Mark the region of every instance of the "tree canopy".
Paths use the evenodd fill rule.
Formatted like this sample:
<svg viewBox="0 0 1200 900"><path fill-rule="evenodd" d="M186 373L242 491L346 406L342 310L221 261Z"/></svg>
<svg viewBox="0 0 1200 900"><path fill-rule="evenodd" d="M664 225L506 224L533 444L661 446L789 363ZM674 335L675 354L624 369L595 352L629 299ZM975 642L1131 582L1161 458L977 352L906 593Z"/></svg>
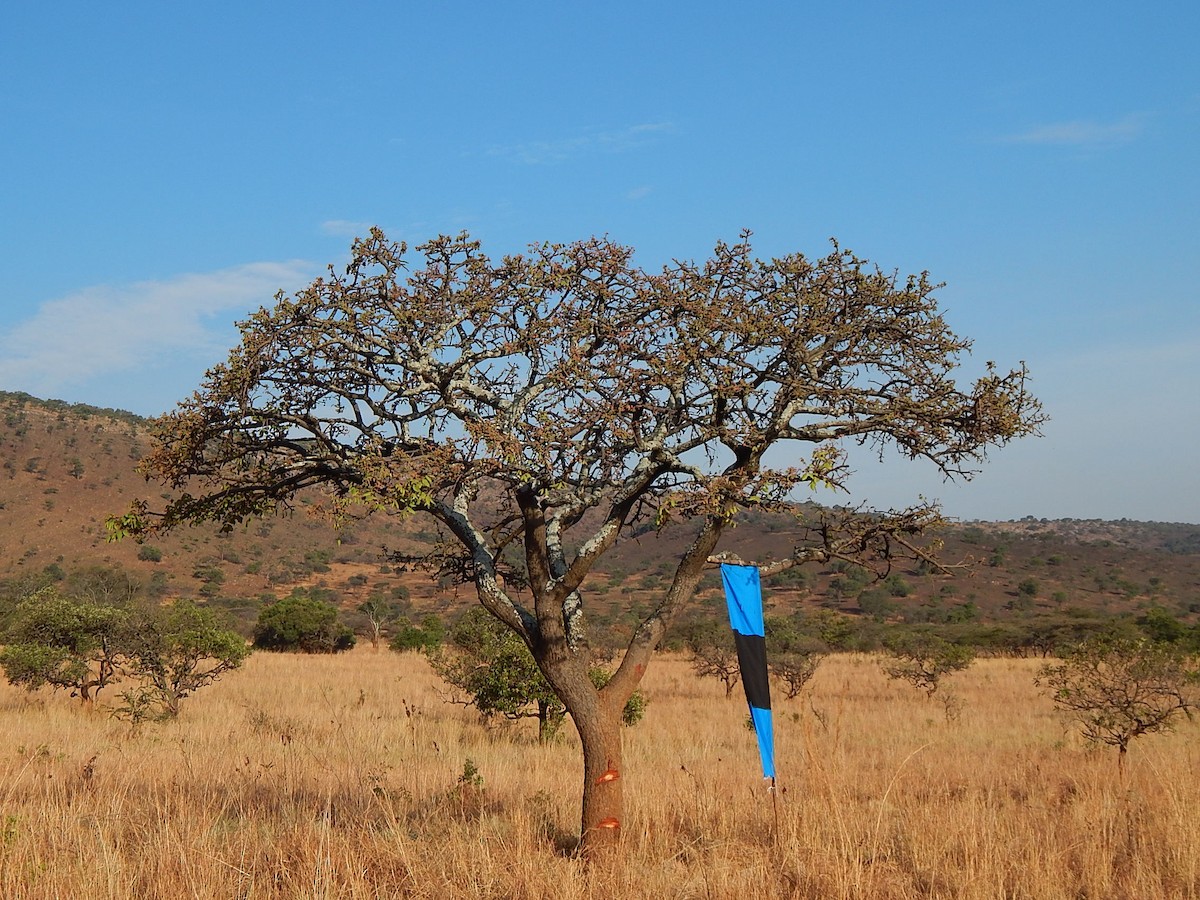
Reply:
<svg viewBox="0 0 1200 900"><path fill-rule="evenodd" d="M493 262L467 235L437 237L411 251L374 230L354 244L351 262L241 323L241 344L176 411L156 421L158 441L141 468L178 491L161 511L140 503L110 523L114 533L143 535L188 522L213 521L224 527L287 508L297 491L320 485L329 491L325 510L336 519L375 510L429 513L447 538L424 562L474 585L482 605L523 639L580 731L585 757L584 837L617 834L622 811L618 780L594 781L620 764L618 718L672 617L693 592L722 533L742 508L780 504L805 485L845 486L850 475L843 449L849 441L928 460L949 477L969 477L988 449L1036 431L1043 417L1021 366L1005 372L991 365L975 383L960 388L952 375L970 344L946 326L928 276L886 273L836 245L820 260L794 254L767 260L754 258L747 234L736 244L720 243L703 263L676 261L654 272L634 265L631 249L604 239L540 245ZM636 630L612 679L600 690L590 682L583 581L623 530L691 518L699 526L673 577ZM885 557L939 518L936 506L923 502L899 511L839 510L815 519L792 556L763 569L766 574L813 559Z"/></svg>

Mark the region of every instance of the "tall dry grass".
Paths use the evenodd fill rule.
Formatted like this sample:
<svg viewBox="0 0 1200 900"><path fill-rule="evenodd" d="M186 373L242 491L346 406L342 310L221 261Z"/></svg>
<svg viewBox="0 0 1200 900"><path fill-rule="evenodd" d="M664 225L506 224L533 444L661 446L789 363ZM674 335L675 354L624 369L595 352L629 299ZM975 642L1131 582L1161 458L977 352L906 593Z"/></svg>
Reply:
<svg viewBox="0 0 1200 900"><path fill-rule="evenodd" d="M661 897L1061 898L1190 897L1200 895L1200 757L1192 727L1135 743L1125 783L1118 782L1115 756L1082 747L1033 687L1034 661L984 660L943 686L958 699L946 704L886 679L870 656L828 659L801 699L776 703L780 792L773 801L763 787L743 701L725 701L718 683L698 681L681 659L658 659L646 678L651 704L646 722L627 732L625 853L618 863L588 865L573 857L581 765L573 734L553 746L537 746L532 723L486 728L468 710L441 702L436 681L420 657L360 650L334 659L258 654L240 671L188 701L178 722L136 729L59 696L0 688L0 896L7 898L345 898L408 897L586 898Z"/></svg>

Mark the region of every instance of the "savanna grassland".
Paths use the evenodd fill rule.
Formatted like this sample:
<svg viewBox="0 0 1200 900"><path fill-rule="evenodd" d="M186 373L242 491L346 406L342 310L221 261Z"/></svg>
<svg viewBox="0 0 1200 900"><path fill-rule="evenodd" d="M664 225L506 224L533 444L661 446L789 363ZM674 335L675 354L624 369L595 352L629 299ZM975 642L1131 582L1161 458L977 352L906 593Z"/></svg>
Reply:
<svg viewBox="0 0 1200 900"><path fill-rule="evenodd" d="M651 704L645 722L626 732L628 811L623 859L588 864L572 855L578 827L579 752L569 724L557 744L538 746L532 722L483 726L473 711L444 702L423 656L360 649L333 658L258 653L240 670L187 701L178 721L135 728L59 695L33 694L0 684L0 896L7 898L365 898L388 897L609 898L619 897L1012 898L1194 897L1200 892L1200 754L1193 725L1134 743L1123 782L1113 753L1083 747L1033 684L1037 661L987 658L945 682L933 700L882 675L877 657L846 654L828 658L799 699L775 702L780 791L774 802L762 783L743 701L726 701L717 682L698 680L682 658L661 657L646 675Z"/></svg>

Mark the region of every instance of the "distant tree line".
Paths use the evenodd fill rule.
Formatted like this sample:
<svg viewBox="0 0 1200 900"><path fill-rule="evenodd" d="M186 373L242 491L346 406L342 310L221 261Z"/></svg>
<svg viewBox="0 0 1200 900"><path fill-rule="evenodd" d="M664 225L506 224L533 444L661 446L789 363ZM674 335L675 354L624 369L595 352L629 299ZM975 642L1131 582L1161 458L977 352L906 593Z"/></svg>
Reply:
<svg viewBox="0 0 1200 900"><path fill-rule="evenodd" d="M8 406L19 406L28 405L54 412L67 412L84 419L94 416L104 417L132 424L143 424L147 422L145 418L129 411L118 409L98 407L82 403L72 403L55 399L41 399L23 392L0 391L0 404Z"/></svg>

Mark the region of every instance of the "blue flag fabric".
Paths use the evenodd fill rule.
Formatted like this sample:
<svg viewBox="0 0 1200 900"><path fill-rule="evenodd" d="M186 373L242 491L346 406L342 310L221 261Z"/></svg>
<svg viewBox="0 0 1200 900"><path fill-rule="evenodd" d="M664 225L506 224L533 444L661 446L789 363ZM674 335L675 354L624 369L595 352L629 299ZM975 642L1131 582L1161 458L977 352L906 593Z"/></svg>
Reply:
<svg viewBox="0 0 1200 900"><path fill-rule="evenodd" d="M764 777L775 780L773 728L766 657L764 619L759 572L756 566L721 564L721 570L731 625L734 633L742 680L759 747Z"/></svg>

